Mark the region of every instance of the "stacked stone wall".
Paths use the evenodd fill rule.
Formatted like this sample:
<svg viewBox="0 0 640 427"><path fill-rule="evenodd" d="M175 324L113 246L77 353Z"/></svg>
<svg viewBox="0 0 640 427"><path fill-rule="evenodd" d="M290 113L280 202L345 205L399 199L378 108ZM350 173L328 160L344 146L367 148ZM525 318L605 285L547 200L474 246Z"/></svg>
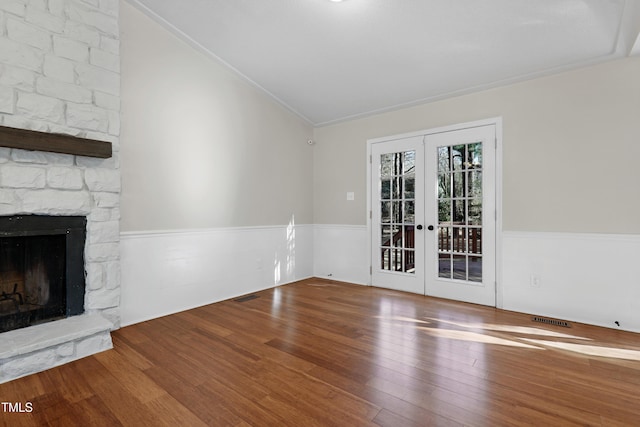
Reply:
<svg viewBox="0 0 640 427"><path fill-rule="evenodd" d="M119 252L120 188L119 153L120 105L119 0L0 0L0 125L16 128L63 134L110 142L113 148L113 157L105 159L5 148L0 147L0 215L31 214L56 215L84 215L88 220L85 250L86 287L85 302L86 316L94 319L87 322L87 334L77 332L69 343L62 339L53 339L55 348L40 348L33 346L35 354L11 345L11 351L0 352L0 382L14 376L7 373L8 367L22 375L30 370L18 361L38 360L34 371L46 369L37 353L59 355L65 360L84 356L92 351L78 350L74 342L99 342L98 350L110 346L110 340L104 331L96 332L96 316L108 320L112 328L119 328L120 274ZM18 342L19 330L7 333L11 343ZM81 320L74 323L74 330L82 331ZM60 358L44 357L55 365Z"/></svg>

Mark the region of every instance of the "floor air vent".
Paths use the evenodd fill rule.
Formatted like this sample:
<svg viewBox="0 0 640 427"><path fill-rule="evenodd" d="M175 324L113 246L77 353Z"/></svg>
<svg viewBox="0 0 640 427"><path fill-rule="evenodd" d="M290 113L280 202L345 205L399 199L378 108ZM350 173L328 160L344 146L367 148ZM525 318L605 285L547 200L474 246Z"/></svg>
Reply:
<svg viewBox="0 0 640 427"><path fill-rule="evenodd" d="M571 327L570 323L566 321L554 319L543 317L537 316L533 316L531 321L548 324L556 326L567 327L567 328Z"/></svg>
<svg viewBox="0 0 640 427"><path fill-rule="evenodd" d="M250 295L238 298L233 301L237 302L241 302L240 303L252 300L258 298L259 298L259 296L254 294Z"/></svg>

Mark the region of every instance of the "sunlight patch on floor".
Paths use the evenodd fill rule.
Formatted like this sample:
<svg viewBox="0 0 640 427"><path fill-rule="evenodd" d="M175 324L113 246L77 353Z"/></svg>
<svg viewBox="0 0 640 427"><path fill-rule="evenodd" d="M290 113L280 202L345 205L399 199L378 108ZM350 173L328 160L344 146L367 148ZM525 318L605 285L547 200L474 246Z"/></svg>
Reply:
<svg viewBox="0 0 640 427"><path fill-rule="evenodd" d="M640 361L640 350L627 349L568 342L566 340L574 340L593 341L592 339L535 327L494 324L478 322L469 322L446 320L432 317L428 317L423 320L412 317L402 316L374 316L379 320L397 328L403 328L406 334L407 328L420 331L432 337L485 344L490 344L530 349L545 350L550 348L569 351L589 356L593 356L636 361ZM513 339L490 335L484 332L493 332L514 334ZM535 335L547 337L556 341L542 339L526 338L527 335ZM446 329L435 325L446 325L470 330Z"/></svg>
<svg viewBox="0 0 640 427"><path fill-rule="evenodd" d="M512 340L505 339L479 333L458 330L442 329L438 329L423 327L418 327L418 329L433 337L475 342L486 344L492 344L522 348L537 349L542 349L542 348Z"/></svg>
<svg viewBox="0 0 640 427"><path fill-rule="evenodd" d="M558 349L566 350L590 356L594 356L629 360L640 361L640 351L636 350L599 346L588 345L555 341L540 340L523 338L523 340L529 342L544 346L552 347Z"/></svg>
<svg viewBox="0 0 640 427"><path fill-rule="evenodd" d="M469 323L444 320L433 318L427 318L431 320L438 322L471 329L477 329L501 332L506 332L518 334L537 335L561 338L567 338L585 340L590 340L590 339L573 335L551 331L539 328L531 327L508 325L491 324L485 323Z"/></svg>
<svg viewBox="0 0 640 427"><path fill-rule="evenodd" d="M417 319L409 317L401 316L374 316L374 318L385 320L414 323L421 324L431 324L432 322Z"/></svg>

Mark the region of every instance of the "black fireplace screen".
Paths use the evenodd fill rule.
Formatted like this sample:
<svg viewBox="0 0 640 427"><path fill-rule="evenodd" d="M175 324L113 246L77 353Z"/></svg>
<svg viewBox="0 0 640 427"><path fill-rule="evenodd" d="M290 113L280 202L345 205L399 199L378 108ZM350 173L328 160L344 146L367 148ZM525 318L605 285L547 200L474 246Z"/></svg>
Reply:
<svg viewBox="0 0 640 427"><path fill-rule="evenodd" d="M36 324L80 314L84 311L85 282L84 277L84 247L86 236L86 218L74 216L61 217L51 216L24 215L22 216L0 217L0 333Z"/></svg>

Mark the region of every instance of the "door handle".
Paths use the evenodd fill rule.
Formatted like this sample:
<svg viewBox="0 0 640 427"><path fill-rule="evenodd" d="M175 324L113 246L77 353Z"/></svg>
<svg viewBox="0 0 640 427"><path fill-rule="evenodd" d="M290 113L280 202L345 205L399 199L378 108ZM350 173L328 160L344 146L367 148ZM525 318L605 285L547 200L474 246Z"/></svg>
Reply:
<svg viewBox="0 0 640 427"><path fill-rule="evenodd" d="M430 225L426 228L430 231L433 231L434 230L434 226L433 225Z"/></svg>
<svg viewBox="0 0 640 427"><path fill-rule="evenodd" d="M419 230L422 230L423 228L423 226L422 225L418 225L415 227Z"/></svg>

